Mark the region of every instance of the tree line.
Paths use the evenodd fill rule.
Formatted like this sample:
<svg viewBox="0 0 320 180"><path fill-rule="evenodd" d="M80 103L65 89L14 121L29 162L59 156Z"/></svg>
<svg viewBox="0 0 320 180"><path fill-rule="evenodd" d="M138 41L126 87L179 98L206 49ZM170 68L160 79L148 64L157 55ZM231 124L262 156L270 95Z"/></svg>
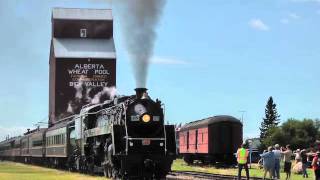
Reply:
<svg viewBox="0 0 320 180"><path fill-rule="evenodd" d="M284 146L289 143L294 150L298 148L302 149L304 148L308 148L313 145L316 141L320 139L320 119L299 119L291 118L279 125L280 119L280 115L278 114L276 105L274 102L272 97L270 97L267 102L265 110L265 116L262 120L260 130L260 137L261 145L260 149L264 149L269 146L276 144L280 144L280 145Z"/></svg>

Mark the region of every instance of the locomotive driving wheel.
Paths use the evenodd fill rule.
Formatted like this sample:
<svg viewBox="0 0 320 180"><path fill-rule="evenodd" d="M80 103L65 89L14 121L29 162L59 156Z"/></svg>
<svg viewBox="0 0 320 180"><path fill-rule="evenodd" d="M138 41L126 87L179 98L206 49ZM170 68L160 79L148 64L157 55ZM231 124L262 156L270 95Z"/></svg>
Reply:
<svg viewBox="0 0 320 180"><path fill-rule="evenodd" d="M112 170L112 166L111 168L110 164L105 164L103 169L104 175L104 176L108 178L112 178L113 177Z"/></svg>
<svg viewBox="0 0 320 180"><path fill-rule="evenodd" d="M120 180L120 179L124 180L124 178L121 178L121 177L118 170L115 168L110 166L106 166L104 169L104 173L105 177L112 178L114 180Z"/></svg>

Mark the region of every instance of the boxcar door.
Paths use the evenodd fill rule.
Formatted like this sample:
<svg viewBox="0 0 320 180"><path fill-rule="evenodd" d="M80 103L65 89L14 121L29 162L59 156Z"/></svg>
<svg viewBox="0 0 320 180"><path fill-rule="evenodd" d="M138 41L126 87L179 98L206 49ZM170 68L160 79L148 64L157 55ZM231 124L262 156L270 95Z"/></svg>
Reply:
<svg viewBox="0 0 320 180"><path fill-rule="evenodd" d="M220 147L220 152L228 153L232 152L232 145L233 147L232 142L232 128L231 124L227 124L223 123L222 125L221 123L220 130L221 137L220 139L220 143L218 144L222 145Z"/></svg>
<svg viewBox="0 0 320 180"><path fill-rule="evenodd" d="M197 151L198 147L197 149L198 145L198 130L196 130L195 133L195 149L196 153Z"/></svg>
<svg viewBox="0 0 320 180"><path fill-rule="evenodd" d="M189 131L187 131L187 152L189 149Z"/></svg>

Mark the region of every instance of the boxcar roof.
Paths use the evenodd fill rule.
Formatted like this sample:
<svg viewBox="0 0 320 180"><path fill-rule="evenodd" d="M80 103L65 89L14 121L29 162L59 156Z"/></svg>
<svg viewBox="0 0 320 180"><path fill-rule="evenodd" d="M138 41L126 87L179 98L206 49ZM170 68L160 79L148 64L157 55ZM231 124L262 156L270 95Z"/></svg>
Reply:
<svg viewBox="0 0 320 180"><path fill-rule="evenodd" d="M101 39L75 38L53 38L53 42L54 54L56 58L97 58L110 59L114 59L116 58L114 42L113 38L105 39Z"/></svg>
<svg viewBox="0 0 320 180"><path fill-rule="evenodd" d="M230 122L242 124L240 120L232 116L226 115L219 115L215 116L199 120L191 122L186 124L182 127L181 127L180 131L191 129L195 129L196 128L208 126L208 125L217 123L222 122Z"/></svg>

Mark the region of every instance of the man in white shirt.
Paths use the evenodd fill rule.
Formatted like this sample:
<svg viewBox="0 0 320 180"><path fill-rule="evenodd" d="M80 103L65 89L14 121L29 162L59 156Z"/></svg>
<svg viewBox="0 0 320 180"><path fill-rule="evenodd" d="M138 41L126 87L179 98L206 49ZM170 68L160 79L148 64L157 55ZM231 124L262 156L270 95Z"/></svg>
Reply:
<svg viewBox="0 0 320 180"><path fill-rule="evenodd" d="M275 173L274 171L274 176L276 179L280 179L280 163L281 153L279 144L277 144L273 147L276 149L273 150L275 158L275 164L274 168L275 167L274 169Z"/></svg>

